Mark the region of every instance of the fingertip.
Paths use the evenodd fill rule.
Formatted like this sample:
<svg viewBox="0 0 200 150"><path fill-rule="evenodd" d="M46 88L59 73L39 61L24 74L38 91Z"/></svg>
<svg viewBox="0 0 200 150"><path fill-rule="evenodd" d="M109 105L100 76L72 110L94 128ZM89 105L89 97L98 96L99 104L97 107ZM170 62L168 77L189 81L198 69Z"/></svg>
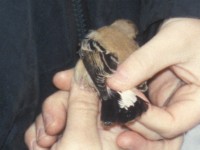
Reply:
<svg viewBox="0 0 200 150"><path fill-rule="evenodd" d="M45 132L43 133L42 134L37 140L37 144L42 147L45 148L51 147L56 141L58 137L59 136L51 136L49 135Z"/></svg>
<svg viewBox="0 0 200 150"><path fill-rule="evenodd" d="M57 110L57 112L50 112L48 115L47 112L43 113L44 124L45 130L47 134L52 136L57 135L65 128L66 122L66 112L62 110Z"/></svg>
<svg viewBox="0 0 200 150"><path fill-rule="evenodd" d="M25 133L24 138L25 143L27 146L29 150L37 150L35 149L40 150L48 150L44 147L39 147L41 146L37 144L39 144L36 139L36 126L34 122L27 130ZM50 144L49 146L51 146Z"/></svg>
<svg viewBox="0 0 200 150"><path fill-rule="evenodd" d="M52 136L56 135L59 131L59 127L61 126L57 126L55 118L55 114L54 113L52 114L47 112L43 112L45 113L42 113L44 124L44 126L46 133Z"/></svg>
<svg viewBox="0 0 200 150"><path fill-rule="evenodd" d="M126 134L128 133L126 132L124 132L120 134L117 139L117 145L120 146L120 147L125 149L128 148L131 142L130 138L127 138Z"/></svg>
<svg viewBox="0 0 200 150"><path fill-rule="evenodd" d="M156 74L169 66L178 63L177 56L171 55L175 53L171 53L168 49L170 42L166 42L165 36L161 34L158 35L153 38L148 42L130 55L126 60L119 65L116 71L112 76L107 79L108 86L116 90L126 90L134 87L153 77ZM165 43L161 44L161 41Z"/></svg>
<svg viewBox="0 0 200 150"><path fill-rule="evenodd" d="M127 73L126 68L123 67L123 68L119 66L116 72L108 78L107 79L107 85L111 88L115 90L126 90L132 88L132 85L130 76L127 75L130 73Z"/></svg>
<svg viewBox="0 0 200 150"><path fill-rule="evenodd" d="M71 85L71 81L73 76L74 69L68 69L70 70L61 71L55 74L53 78L53 82L56 87L62 90L68 90L66 91L70 90Z"/></svg>
<svg viewBox="0 0 200 150"><path fill-rule="evenodd" d="M116 71L112 76L107 79L108 86L116 90L126 90L131 89L142 83L151 77L147 72L149 72L148 67L148 66L151 68L150 64L146 63L147 62L142 60L147 59L145 55L143 53L145 52L137 52L141 50L138 50L130 55L126 60L119 65Z"/></svg>
<svg viewBox="0 0 200 150"><path fill-rule="evenodd" d="M121 148L130 150L135 149L141 148L146 142L145 138L144 138L138 134L132 131L126 131L122 133L118 136L117 141L118 146L122 147Z"/></svg>
<svg viewBox="0 0 200 150"><path fill-rule="evenodd" d="M66 122L66 118L62 119L58 118L60 119L55 119L55 121L49 124L45 125L45 130L47 134L52 136L57 135L63 131L65 127L66 123L64 122Z"/></svg>
<svg viewBox="0 0 200 150"><path fill-rule="evenodd" d="M66 119L67 115L66 112L67 106L68 94L69 96L68 92L63 91L59 91L55 93L54 94L47 98L43 104L42 110L42 114L44 123L45 131L50 135L56 135L62 131L65 127L66 123Z"/></svg>
<svg viewBox="0 0 200 150"><path fill-rule="evenodd" d="M32 144L28 144L32 146L29 147L32 147L34 149L42 149L40 150L47 148L51 146L56 142L58 135L51 135L46 132L44 124L43 117L44 116L40 115L36 118L34 125L35 125L35 130L34 141L30 143Z"/></svg>

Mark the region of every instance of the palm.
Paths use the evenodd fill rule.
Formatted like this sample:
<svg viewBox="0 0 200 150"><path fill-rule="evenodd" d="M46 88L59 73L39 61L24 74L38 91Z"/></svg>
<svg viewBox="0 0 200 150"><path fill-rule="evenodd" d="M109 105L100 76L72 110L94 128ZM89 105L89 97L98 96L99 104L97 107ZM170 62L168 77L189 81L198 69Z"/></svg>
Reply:
<svg viewBox="0 0 200 150"><path fill-rule="evenodd" d="M115 125L117 126L110 128L109 130L103 129L101 126L98 131L98 132L100 136L100 138L102 145L102 149L105 150L121 150L121 148L119 148L116 144L116 139L118 135L124 131L126 130L124 129L118 125Z"/></svg>

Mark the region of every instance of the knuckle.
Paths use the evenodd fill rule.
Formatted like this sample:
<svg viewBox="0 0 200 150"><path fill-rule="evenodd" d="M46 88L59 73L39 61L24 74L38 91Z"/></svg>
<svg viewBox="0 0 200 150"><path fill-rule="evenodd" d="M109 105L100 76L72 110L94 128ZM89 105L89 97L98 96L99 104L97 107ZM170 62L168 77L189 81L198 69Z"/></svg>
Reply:
<svg viewBox="0 0 200 150"><path fill-rule="evenodd" d="M88 99L86 101L85 98L77 98L76 100L72 100L70 105L72 105L70 106L74 108L72 109L79 111L83 113L84 112L96 111L97 109L97 104L94 102L92 102L96 100L91 99L89 102Z"/></svg>
<svg viewBox="0 0 200 150"><path fill-rule="evenodd" d="M161 133L161 136L168 139L172 138L178 135L177 133L177 129L175 129L173 125L169 125L171 126L166 127L165 131Z"/></svg>

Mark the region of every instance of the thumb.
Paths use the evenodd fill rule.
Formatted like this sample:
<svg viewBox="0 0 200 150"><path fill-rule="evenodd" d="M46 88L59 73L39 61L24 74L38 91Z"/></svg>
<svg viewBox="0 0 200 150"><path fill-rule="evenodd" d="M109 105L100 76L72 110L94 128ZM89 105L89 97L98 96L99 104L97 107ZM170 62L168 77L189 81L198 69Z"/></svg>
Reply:
<svg viewBox="0 0 200 150"><path fill-rule="evenodd" d="M69 91L71 87L71 83L74 73L74 69L68 69L70 70L61 71L55 74L53 78L53 82L56 87L61 90L68 91Z"/></svg>
<svg viewBox="0 0 200 150"><path fill-rule="evenodd" d="M62 143L66 144L67 148L70 149L86 149L90 150L94 149L98 150L100 146L100 142L97 127L98 104L98 99L96 95L96 93L82 89L77 85L74 82L70 93L67 118L67 125L62 139L61 142Z"/></svg>
<svg viewBox="0 0 200 150"><path fill-rule="evenodd" d="M107 81L108 86L116 90L126 90L134 87L149 79L157 73L165 68L174 64L178 63L178 62L182 56L186 56L183 50L184 40L180 40L182 35L181 31L177 31L172 27L165 27L160 30L152 39L139 49L130 55L123 63L118 66L117 70ZM181 49L181 54L180 52Z"/></svg>
<svg viewBox="0 0 200 150"><path fill-rule="evenodd" d="M71 125L73 129L74 128L84 128L86 125L88 129L90 125L92 129L94 127L95 127L97 123L98 107L98 99L96 93L92 91L89 89L84 89L82 88L74 82L73 83L72 88L70 92L69 102L68 109L68 120L67 118L68 125L66 125L70 128Z"/></svg>
<svg viewBox="0 0 200 150"><path fill-rule="evenodd" d="M143 137L135 132L131 131L127 131L119 135L117 140L117 144L121 147L128 150L162 150L169 150L167 149L174 150L178 150L180 149L183 142L183 136L179 136L171 139L157 140L155 141L149 140Z"/></svg>

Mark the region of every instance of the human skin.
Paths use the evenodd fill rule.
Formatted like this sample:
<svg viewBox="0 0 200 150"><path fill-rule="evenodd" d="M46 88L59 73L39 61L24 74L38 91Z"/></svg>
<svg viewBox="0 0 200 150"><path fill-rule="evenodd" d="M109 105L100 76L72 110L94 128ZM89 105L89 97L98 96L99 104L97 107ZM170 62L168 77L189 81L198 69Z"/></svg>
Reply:
<svg viewBox="0 0 200 150"><path fill-rule="evenodd" d="M150 107L150 111L149 111L137 120L137 124L128 124L128 127L134 131L136 131L147 138L156 140L166 138L172 138L180 135L184 133L200 123L200 102L199 98L200 94L200 39L199 35L200 33L200 19L182 18L174 18L166 21L161 27L158 33L147 43L136 52L131 55L126 61L119 66L116 72L112 77L108 79L108 84L112 89L121 90L129 89L146 80L152 78L149 87L149 99L154 106ZM135 140L126 134L119 137L122 145L122 140L129 138L131 142L125 146L131 147L129 144ZM142 127L146 130L137 130ZM135 69L131 69L132 65Z"/></svg>
<svg viewBox="0 0 200 150"><path fill-rule="evenodd" d="M91 101L91 98L95 99L94 94L93 96L86 91L84 97L90 99L87 99L87 105L82 105L81 103L84 103L84 101L78 101L75 107L72 105L70 109L67 100L69 96L69 92L70 87L67 83L71 82L68 77L72 75L72 71L65 71L56 74L54 81L55 85L61 90L48 97L45 101L43 105L42 114L39 115L34 123L30 126L25 135L25 141L30 150L50 150L48 149L55 150L66 149L74 150L85 147L88 150L88 141L93 143L90 143L91 149L94 149L93 144L99 147L95 147L95 149L116 150L120 149L116 144L121 145L125 148L122 149L130 149L126 146L130 141L131 143L131 148L138 150L149 150L153 149L157 150L170 148L172 150L176 150L181 144L183 138L179 137L174 139L166 140L162 140L156 141L148 140L142 136L135 132L130 132L118 126L115 127L111 130L102 130L102 128L98 128L97 132L94 132L89 126L91 122L92 128L96 127L94 122L98 120L95 119L98 113L98 107L93 107L98 105L94 103L96 101ZM84 134L86 130L88 132L96 133L95 135L102 135L95 138L93 136L87 136L87 139ZM124 136L128 136L131 140L119 140L118 135L120 134ZM94 111L88 111L84 117L84 112L80 113L81 107L85 110L96 110ZM81 117L87 118L87 121L83 119L78 123L76 117L80 118ZM75 122L75 126L69 130L68 126L74 124ZM65 119L71 114L72 120ZM77 109L78 108L77 116L74 115ZM75 93L79 92L83 92L81 88L81 91L76 91ZM88 103L92 102L92 105L88 105ZM104 144L100 146L99 142ZM80 104L83 106L76 106ZM134 142L131 142L132 140L134 138ZM68 110L71 109L72 113ZM86 135L92 135L91 133ZM93 119L88 119L91 117ZM67 123L70 121L72 123ZM80 147L75 147L78 145Z"/></svg>
<svg viewBox="0 0 200 150"><path fill-rule="evenodd" d="M59 91L49 97L45 102L43 106L43 113L44 117L40 115L28 130L25 136L25 140L30 150L31 149L47 149L47 147L52 146L49 149L53 150L55 149L58 150L77 150L81 149L94 150L99 150L103 149L108 150L121 150L115 143L117 135L125 131L120 125L116 126L109 130L105 130L101 125L99 117L99 107L98 105L99 101L97 96L95 92L80 87L82 86L75 83L70 88L70 94L66 91ZM51 119L51 124L44 125L49 118L45 118L51 116L56 120ZM62 136L58 139L57 135L62 129ZM51 129L54 129L53 133ZM65 81L61 83L66 83Z"/></svg>
<svg viewBox="0 0 200 150"><path fill-rule="evenodd" d="M137 51L132 54L129 58L118 67L117 72L108 80L108 84L112 89L121 90L130 89L150 78L152 78L149 88L149 98L152 104L150 106L148 111L135 121L126 125L130 130L122 131L122 133L118 132L119 135L116 140L118 145L125 149L147 150L156 149L172 149L179 150L182 142L182 134L200 123L199 113L200 115L200 102L198 98L200 95L200 78L199 80L200 74L200 50L200 22L198 19L178 18L169 20L164 23L157 34L146 44ZM44 121L36 121L29 129L26 134L26 143L30 146L31 140L36 139L36 135L30 134L30 130L38 133L39 126L37 122L42 122L46 132L45 133L50 140L48 141L44 138L43 138L36 142L36 145L45 147L44 143L46 142L46 147L51 145L57 141L56 138L65 126L67 109L59 112L47 110L46 107L52 106L54 102L48 104L49 100L47 99L43 107L43 115L40 120L47 120L45 116L54 116L56 114L63 114L63 118L57 119L61 122L58 123L56 118L54 121L54 128L51 128L51 125L46 126ZM64 71L61 74L57 74L53 81L59 89L68 91L70 87L66 83L71 81L68 77L67 81L64 76ZM60 137L64 140L65 136ZM65 82L65 86L61 84ZM66 81L61 83L60 81ZM50 115L44 115L45 113Z"/></svg>

